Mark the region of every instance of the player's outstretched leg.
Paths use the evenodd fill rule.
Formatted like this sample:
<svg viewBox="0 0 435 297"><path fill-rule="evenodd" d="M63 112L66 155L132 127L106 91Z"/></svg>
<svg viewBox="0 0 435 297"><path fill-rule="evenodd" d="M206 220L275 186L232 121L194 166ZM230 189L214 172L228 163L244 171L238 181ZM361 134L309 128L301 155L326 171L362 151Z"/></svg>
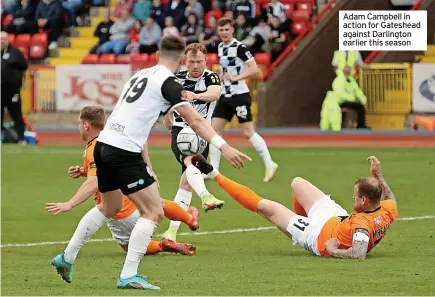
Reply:
<svg viewBox="0 0 435 297"><path fill-rule="evenodd" d="M252 121L248 122L240 123L242 129L245 136L253 146L257 152L263 160L265 167L265 175L263 181L267 182L271 181L274 177L278 168L278 164L273 161L266 143L264 139L254 130L254 126Z"/></svg>
<svg viewBox="0 0 435 297"><path fill-rule="evenodd" d="M154 255L163 252L174 253L178 253L183 255L192 256L196 254L196 248L194 245L187 243L180 243L171 241L166 239L161 241L151 240L147 248L145 255L149 256L150 255ZM126 252L128 249L128 245L120 245Z"/></svg>
<svg viewBox="0 0 435 297"><path fill-rule="evenodd" d="M58 274L68 283L72 282L72 267L79 251L86 241L87 241L112 217L122 208L123 202L123 194L118 190L106 193L112 198L107 200L103 200L102 203L88 211L82 218L77 227L72 237L63 254L60 254L53 258L51 264L56 269Z"/></svg>
<svg viewBox="0 0 435 297"><path fill-rule="evenodd" d="M192 191L190 187L187 182L183 184L180 180L180 185L178 190L174 199L174 202L186 211L189 209L192 197ZM179 228L181 224L181 221L177 220L171 220L168 230L163 234L163 238L171 240L175 242L176 240L176 236Z"/></svg>
<svg viewBox="0 0 435 297"><path fill-rule="evenodd" d="M326 196L325 193L315 186L308 181L300 177L296 177L292 180L291 184L293 200L293 204L295 212L300 215L310 217L310 211L314 204L321 199Z"/></svg>

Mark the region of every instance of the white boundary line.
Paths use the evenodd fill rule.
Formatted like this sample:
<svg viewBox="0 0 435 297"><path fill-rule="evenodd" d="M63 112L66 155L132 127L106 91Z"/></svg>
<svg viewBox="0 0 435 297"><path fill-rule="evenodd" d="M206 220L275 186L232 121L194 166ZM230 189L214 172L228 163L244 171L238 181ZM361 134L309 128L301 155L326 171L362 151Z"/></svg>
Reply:
<svg viewBox="0 0 435 297"><path fill-rule="evenodd" d="M176 234L179 236L193 236L210 235L221 234L242 233L259 231L272 230L277 228L275 227L258 227L254 228L249 228L233 229L217 231L199 232L188 232ZM47 242L24 243L10 244L4 244L0 246L2 248L28 247L41 246L66 244L70 241L49 241ZM397 221L409 221L431 219L435 219L435 215L430 216L418 216L398 218ZM113 241L113 238L105 238L103 239L92 239L88 242L104 242ZM162 237L162 233L155 236L158 237Z"/></svg>

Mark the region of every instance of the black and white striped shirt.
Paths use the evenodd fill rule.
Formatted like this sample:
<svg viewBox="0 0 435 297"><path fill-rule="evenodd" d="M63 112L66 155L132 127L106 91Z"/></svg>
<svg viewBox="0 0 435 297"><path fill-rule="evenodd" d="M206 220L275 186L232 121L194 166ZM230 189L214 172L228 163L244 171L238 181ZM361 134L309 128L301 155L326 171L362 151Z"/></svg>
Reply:
<svg viewBox="0 0 435 297"><path fill-rule="evenodd" d="M218 75L214 72L210 71L206 69L202 75L198 78L194 78L189 75L188 71L181 71L176 74L176 77L183 87L184 90L193 92L197 94L206 92L210 87L221 87L221 82ZM213 113L214 109L216 105L216 101L211 102L207 102L199 100L196 100L191 103L198 113L211 123L211 117ZM181 116L175 111L174 112L173 125L175 126L184 127L188 125Z"/></svg>
<svg viewBox="0 0 435 297"><path fill-rule="evenodd" d="M254 58L246 46L236 39L233 39L227 46L222 42L219 44L218 49L219 63L222 69L222 74L229 73L234 76L239 75L246 70L246 64L253 60ZM244 79L236 82L233 82L227 79L223 78L222 81L222 94L226 97L230 97L233 95L244 94L249 92L249 89Z"/></svg>

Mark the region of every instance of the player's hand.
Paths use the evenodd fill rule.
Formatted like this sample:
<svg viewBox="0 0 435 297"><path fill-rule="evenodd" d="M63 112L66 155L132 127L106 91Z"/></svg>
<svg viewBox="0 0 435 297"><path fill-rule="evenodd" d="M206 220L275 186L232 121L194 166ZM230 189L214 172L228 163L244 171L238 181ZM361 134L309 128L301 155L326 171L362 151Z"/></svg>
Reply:
<svg viewBox="0 0 435 297"><path fill-rule="evenodd" d="M234 82L238 81L237 77L232 75L233 74L231 74L227 72L226 72L223 77L226 79L230 80L230 81Z"/></svg>
<svg viewBox="0 0 435 297"><path fill-rule="evenodd" d="M169 130L171 130L173 125L172 117L169 111L164 117L163 122L164 126Z"/></svg>
<svg viewBox="0 0 435 297"><path fill-rule="evenodd" d="M371 168L370 168L372 176L377 176L381 174L380 163L380 162L375 156L371 156L366 159L370 162Z"/></svg>
<svg viewBox="0 0 435 297"><path fill-rule="evenodd" d="M195 100L196 100L196 94L190 91L184 91L186 90L182 91L182 99L187 101L192 102Z"/></svg>
<svg viewBox="0 0 435 297"><path fill-rule="evenodd" d="M81 175L81 170L80 166L72 166L68 169L68 173L70 177L76 179L80 177Z"/></svg>
<svg viewBox="0 0 435 297"><path fill-rule="evenodd" d="M337 238L332 238L328 240L325 244L325 248L326 248L328 252L335 249L338 249L340 244Z"/></svg>
<svg viewBox="0 0 435 297"><path fill-rule="evenodd" d="M46 210L50 212L56 214L54 215L60 214L60 213L69 211L73 207L71 203L69 202L63 202L59 203L46 203Z"/></svg>
<svg viewBox="0 0 435 297"><path fill-rule="evenodd" d="M242 153L236 149L227 144L223 144L220 150L222 154L225 159L231 163L233 167L239 169L244 167L244 164L243 159L251 161L253 160L248 156Z"/></svg>

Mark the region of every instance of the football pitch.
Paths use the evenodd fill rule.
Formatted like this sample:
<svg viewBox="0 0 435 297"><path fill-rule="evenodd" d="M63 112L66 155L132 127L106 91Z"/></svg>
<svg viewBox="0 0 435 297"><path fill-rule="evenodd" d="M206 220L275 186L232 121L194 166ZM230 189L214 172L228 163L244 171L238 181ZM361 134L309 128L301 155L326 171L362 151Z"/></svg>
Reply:
<svg viewBox="0 0 435 297"><path fill-rule="evenodd" d="M380 159L383 173L398 201L400 219L394 223L387 235L364 261L346 260L317 257L298 247L261 217L244 209L210 181L206 183L215 196L227 202L223 209L206 213L200 210L200 229L194 234L185 226L181 227L178 241L194 243L199 251L192 257L165 253L145 257L138 272L148 276L152 283L162 287L161 291L124 291L116 289L116 281L126 255L115 242L109 240L110 235L107 226L103 227L80 252L74 266L72 284L64 283L49 264L52 258L64 249L82 215L94 205L93 199L64 214L55 216L45 211L45 203L65 201L71 198L82 181L69 178L67 174L68 166L82 164L83 147L27 147L2 145L1 245L1 295L79 295L83 296L144 295L264 295L435 295L435 154L433 149L279 148L272 149L272 154L280 166L275 179L270 183L263 183L263 164L254 150L242 149L254 159L242 170L235 170L222 159L221 173L251 188L263 197L277 201L292 208L290 182L293 177L301 176L310 180L350 212L353 204L352 195L354 179L369 174L369 165L365 158L374 154ZM178 188L180 169L169 147L153 147L149 153L160 184L162 197L172 200ZM165 218L156 233L161 235L170 223ZM194 194L193 205L200 208L200 201Z"/></svg>

